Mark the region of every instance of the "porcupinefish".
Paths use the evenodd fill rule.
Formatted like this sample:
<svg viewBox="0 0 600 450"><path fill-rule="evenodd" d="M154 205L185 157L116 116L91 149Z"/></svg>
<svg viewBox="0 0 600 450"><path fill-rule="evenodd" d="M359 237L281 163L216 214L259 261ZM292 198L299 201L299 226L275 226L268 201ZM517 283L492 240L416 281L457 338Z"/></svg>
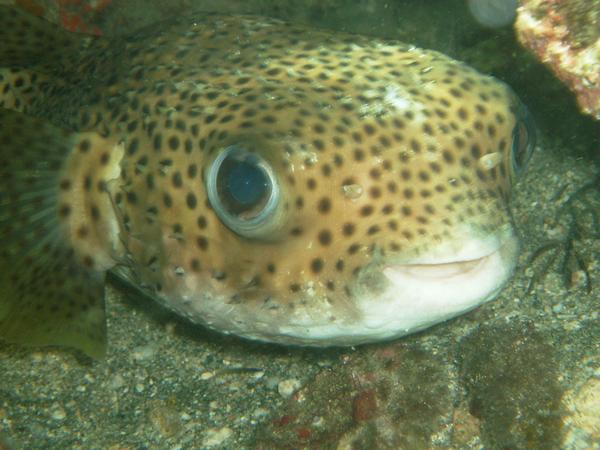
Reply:
<svg viewBox="0 0 600 450"><path fill-rule="evenodd" d="M518 245L508 205L512 187L522 173L534 146L534 128L525 108L507 86L441 54L392 41L312 29L267 18L202 14L169 20L118 39L73 35L13 8L0 7L0 159L0 337L12 342L69 345L96 357L104 354L106 333L103 292L108 270L192 321L225 333L276 343L322 346L360 344L406 335L461 314L496 296L514 271Z"/></svg>

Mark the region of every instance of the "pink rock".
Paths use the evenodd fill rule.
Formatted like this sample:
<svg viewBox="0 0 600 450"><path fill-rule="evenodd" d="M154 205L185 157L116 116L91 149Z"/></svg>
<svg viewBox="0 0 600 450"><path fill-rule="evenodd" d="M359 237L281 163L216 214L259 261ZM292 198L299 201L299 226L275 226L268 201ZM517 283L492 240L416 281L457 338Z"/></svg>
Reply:
<svg viewBox="0 0 600 450"><path fill-rule="evenodd" d="M596 0L523 0L518 10L515 26L519 40L536 55L538 59L550 67L557 77L570 88L576 96L581 111L600 121L600 2Z"/></svg>

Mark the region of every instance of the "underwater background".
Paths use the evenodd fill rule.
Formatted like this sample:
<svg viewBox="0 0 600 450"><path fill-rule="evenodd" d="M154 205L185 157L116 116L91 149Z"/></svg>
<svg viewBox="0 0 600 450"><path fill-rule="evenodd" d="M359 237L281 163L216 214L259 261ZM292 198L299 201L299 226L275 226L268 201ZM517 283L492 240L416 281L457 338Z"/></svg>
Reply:
<svg viewBox="0 0 600 450"><path fill-rule="evenodd" d="M397 1L310 0L294 2L263 0L214 2L201 0L28 1L16 2L70 30L112 36L124 34L143 26L161 26L156 22L168 15L184 15L194 10L260 14L325 28L399 40L438 50L508 83L529 108L538 126L538 145L527 172L514 191L513 215L523 245L516 275L497 299L461 317L426 331L390 342L345 349L307 349L255 343L214 333L185 321L123 286L108 285L109 354L105 360L94 363L67 349L25 349L0 342L0 448L326 448L353 449L490 448L600 448L600 122L580 112L572 93L518 43L512 25L491 29L478 24L463 0ZM589 8L599 7L597 2L585 2Z"/></svg>

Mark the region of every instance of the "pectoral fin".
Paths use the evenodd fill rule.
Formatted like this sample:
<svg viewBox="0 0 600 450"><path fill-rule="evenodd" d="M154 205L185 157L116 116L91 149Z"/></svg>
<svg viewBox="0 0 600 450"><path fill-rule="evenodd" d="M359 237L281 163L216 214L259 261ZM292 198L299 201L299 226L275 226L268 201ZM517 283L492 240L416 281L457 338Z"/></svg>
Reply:
<svg viewBox="0 0 600 450"><path fill-rule="evenodd" d="M104 230L106 223L99 219L87 226L85 212L89 205L83 202L79 184L83 184L80 178L68 178L66 171L76 166L85 155L81 152L82 134L67 132L46 122L16 112L0 109L0 338L13 342L32 345L64 345L76 348L95 358L104 356L106 347L106 329L104 303L104 286L105 268L101 265L110 262L109 253L102 254L94 232L99 229ZM107 145L100 136L91 136L84 137L91 156L94 145ZM89 233L89 238L81 235L82 245L74 245L76 234Z"/></svg>

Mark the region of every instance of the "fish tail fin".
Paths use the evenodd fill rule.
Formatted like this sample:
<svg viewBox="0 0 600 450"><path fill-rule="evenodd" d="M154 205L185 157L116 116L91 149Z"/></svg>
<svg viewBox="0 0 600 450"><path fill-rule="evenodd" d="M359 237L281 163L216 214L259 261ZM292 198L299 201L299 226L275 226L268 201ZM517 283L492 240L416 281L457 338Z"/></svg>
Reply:
<svg viewBox="0 0 600 450"><path fill-rule="evenodd" d="M77 65L76 57L96 39L95 37L68 32L45 20L32 15L17 7L0 5L0 63L0 67L21 68L31 68L45 73L64 74Z"/></svg>
<svg viewBox="0 0 600 450"><path fill-rule="evenodd" d="M106 330L104 306L104 272L114 264L119 244L118 227L107 185L119 178L122 147L95 133L69 133L42 120L0 108L0 338L12 342L34 345L64 345L74 347L95 358L103 357L106 347Z"/></svg>

